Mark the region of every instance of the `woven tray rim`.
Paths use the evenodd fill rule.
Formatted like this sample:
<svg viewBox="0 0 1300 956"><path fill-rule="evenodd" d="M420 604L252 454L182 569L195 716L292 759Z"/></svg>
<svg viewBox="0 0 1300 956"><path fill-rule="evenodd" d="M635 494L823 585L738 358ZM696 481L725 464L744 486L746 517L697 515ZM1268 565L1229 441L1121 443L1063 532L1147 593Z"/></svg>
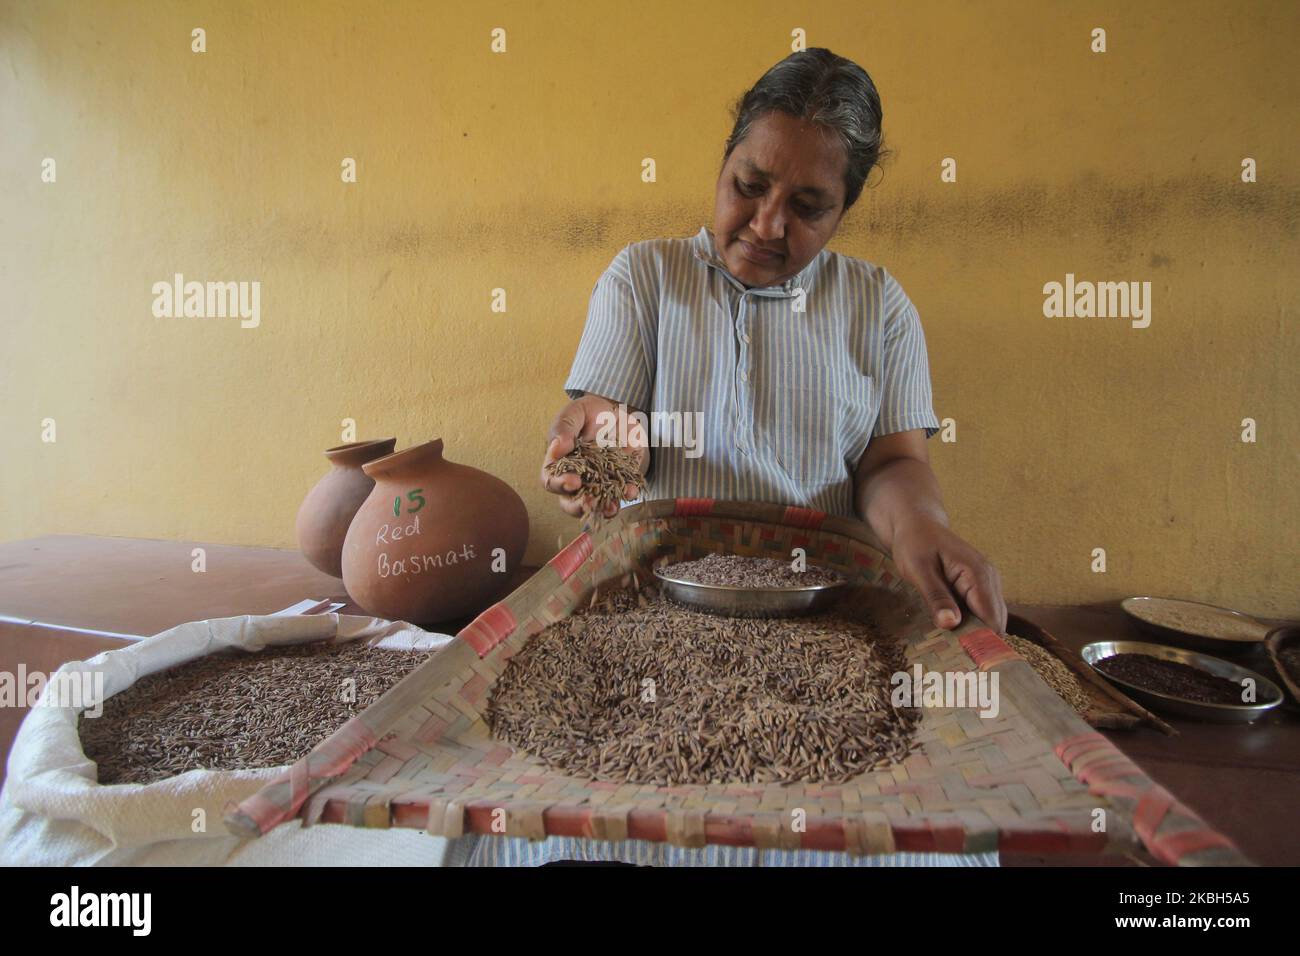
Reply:
<svg viewBox="0 0 1300 956"><path fill-rule="evenodd" d="M660 839L688 847L707 843L878 852L901 850L969 852L985 849L1039 853L1128 851L1140 840L1155 857L1166 862L1245 862L1233 845L1153 781L1100 734L1088 727L998 635L970 613L953 632L930 631L926 640L954 639L979 670L997 669L1010 686L1044 708L1024 715L1068 771L1119 818L1120 825L1098 835L1055 818L1038 827L1000 824L990 832L988 819L973 822L963 810L916 814L901 822L875 810L809 821L806 833L792 834L754 814L739 819L716 813L661 810L627 812L626 828L603 831L590 810L563 801L513 800L508 808L511 835ZM464 628L452 642L286 772L226 816L227 826L244 835L262 833L290 818L374 827L419 826L448 837L468 832L497 833L489 813L498 807L416 794L389 794L369 800L338 783L363 757L383 750L379 745L431 671L487 658L495 647L529 624L517 609L534 609L562 594L590 556L618 549L620 535L659 519L770 525L790 534L790 542L817 533L848 539L875 553L880 568L874 585L914 595L866 524L806 508L767 503L688 498L652 501L632 506L592 534L580 534L535 575Z"/></svg>

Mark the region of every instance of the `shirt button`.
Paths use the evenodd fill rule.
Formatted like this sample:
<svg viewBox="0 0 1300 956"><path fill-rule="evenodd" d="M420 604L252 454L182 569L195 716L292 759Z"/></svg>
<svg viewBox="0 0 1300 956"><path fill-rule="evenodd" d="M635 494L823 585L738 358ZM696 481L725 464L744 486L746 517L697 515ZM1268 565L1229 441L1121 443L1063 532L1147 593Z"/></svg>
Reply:
<svg viewBox="0 0 1300 956"><path fill-rule="evenodd" d="M741 382L748 382L748 377L747 372L743 371L740 374Z"/></svg>
<svg viewBox="0 0 1300 956"><path fill-rule="evenodd" d="M742 332L740 337L742 342L747 344L750 343L751 339L748 333Z"/></svg>

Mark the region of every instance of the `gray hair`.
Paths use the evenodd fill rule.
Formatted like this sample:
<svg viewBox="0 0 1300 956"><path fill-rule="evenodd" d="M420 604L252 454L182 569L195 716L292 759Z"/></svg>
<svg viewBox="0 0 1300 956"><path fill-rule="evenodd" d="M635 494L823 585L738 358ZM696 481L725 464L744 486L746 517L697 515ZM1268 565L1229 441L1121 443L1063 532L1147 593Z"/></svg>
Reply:
<svg viewBox="0 0 1300 956"><path fill-rule="evenodd" d="M882 110L878 92L870 76L857 64L824 48L811 48L793 53L772 67L733 106L734 126L725 148L723 163L747 136L753 124L767 114L776 111L825 127L837 135L844 146L847 157L844 209L848 209L857 201L869 175L885 154L882 127Z"/></svg>

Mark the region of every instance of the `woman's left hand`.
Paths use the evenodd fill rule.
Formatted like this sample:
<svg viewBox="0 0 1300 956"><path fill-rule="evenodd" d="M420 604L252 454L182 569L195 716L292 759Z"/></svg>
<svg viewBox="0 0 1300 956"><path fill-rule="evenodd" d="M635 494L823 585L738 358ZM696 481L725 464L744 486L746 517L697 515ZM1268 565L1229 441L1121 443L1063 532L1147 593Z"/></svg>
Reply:
<svg viewBox="0 0 1300 956"><path fill-rule="evenodd" d="M945 525L927 515L917 515L895 529L891 546L891 557L905 579L920 591L927 604L936 627L950 630L960 625L962 614L959 598L977 616L1000 635L1006 633L1007 613L999 572L984 556Z"/></svg>

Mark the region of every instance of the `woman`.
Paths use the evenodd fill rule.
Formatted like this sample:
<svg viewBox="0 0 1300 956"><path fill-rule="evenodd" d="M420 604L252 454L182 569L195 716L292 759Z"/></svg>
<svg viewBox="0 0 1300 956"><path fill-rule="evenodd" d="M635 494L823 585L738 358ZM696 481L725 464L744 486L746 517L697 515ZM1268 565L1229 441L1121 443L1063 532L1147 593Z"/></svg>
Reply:
<svg viewBox="0 0 1300 956"><path fill-rule="evenodd" d="M936 628L955 628L965 606L1002 634L1007 614L998 572L978 551L950 529L925 444L940 426L933 412L925 342L917 311L886 269L825 249L847 211L857 200L882 148L881 105L871 77L853 62L817 48L791 55L769 70L740 101L716 186L713 225L691 238L642 241L623 248L595 285L585 329L565 388L570 398L551 428L541 479L571 516L591 507L577 476L548 477L544 465L573 449L577 436L596 440L606 413L699 413L700 447L649 446L631 429L644 480L645 498L710 497L793 503L862 519L872 528L905 578L926 598ZM992 862L958 857L949 862Z"/></svg>
<svg viewBox="0 0 1300 956"><path fill-rule="evenodd" d="M770 70L741 100L716 187L713 227L687 240L653 240L625 246L596 284L578 353L565 388L572 399L553 423L544 464L572 450L577 435L595 440L604 411L702 413L703 455L681 447L639 448L647 498L700 496L793 503L861 518L873 529L906 579L926 598L936 627L953 628L962 620L959 599L984 621L1004 633L1007 615L998 573L992 564L950 529L925 444L940 425L932 410L926 347L917 311L887 270L824 249L878 161L882 145L880 100L870 77L857 65L822 48L792 54ZM541 478L571 516L590 506L577 476L547 477Z"/></svg>

